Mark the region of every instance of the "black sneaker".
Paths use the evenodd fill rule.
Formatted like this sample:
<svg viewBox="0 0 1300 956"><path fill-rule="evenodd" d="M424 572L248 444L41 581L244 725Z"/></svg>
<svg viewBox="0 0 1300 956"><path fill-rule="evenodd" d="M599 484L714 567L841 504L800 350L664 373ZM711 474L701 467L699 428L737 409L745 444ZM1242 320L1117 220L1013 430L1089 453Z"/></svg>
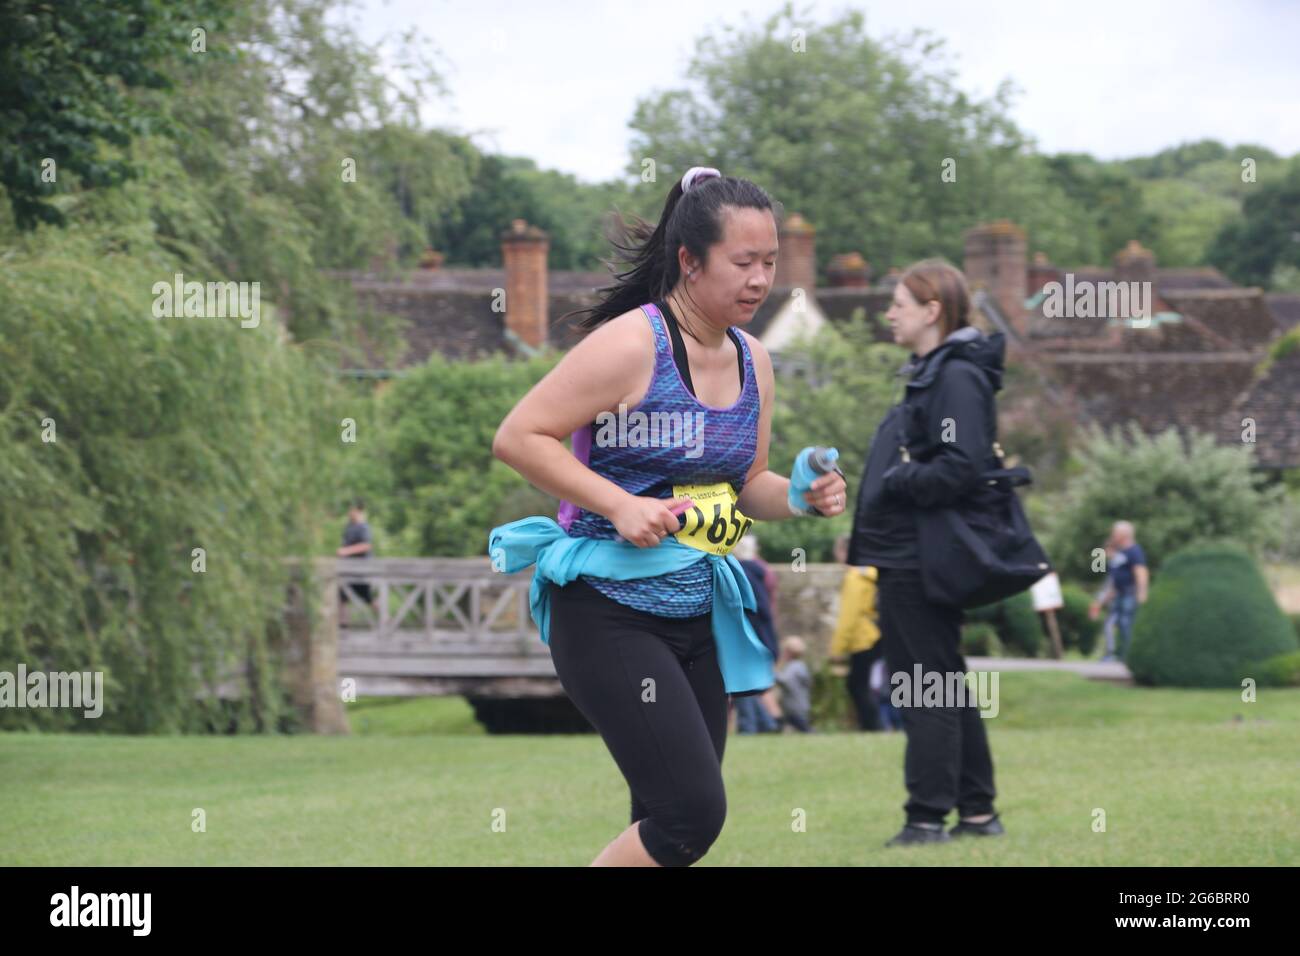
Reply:
<svg viewBox="0 0 1300 956"><path fill-rule="evenodd" d="M988 820L982 823L973 823L960 820L949 832L952 837L966 835L993 836L1005 834L1005 830L999 821L999 815L995 814Z"/></svg>
<svg viewBox="0 0 1300 956"><path fill-rule="evenodd" d="M885 844L885 847L905 845L948 842L951 838L949 834L945 832L941 824L932 825L916 824L909 823L904 826L897 835Z"/></svg>

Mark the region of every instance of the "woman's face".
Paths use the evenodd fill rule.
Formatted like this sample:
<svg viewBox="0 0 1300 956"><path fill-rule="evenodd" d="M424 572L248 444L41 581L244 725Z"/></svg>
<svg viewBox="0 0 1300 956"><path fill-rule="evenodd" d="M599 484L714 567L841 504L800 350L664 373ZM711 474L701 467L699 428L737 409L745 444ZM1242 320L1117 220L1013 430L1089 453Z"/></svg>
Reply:
<svg viewBox="0 0 1300 956"><path fill-rule="evenodd" d="M708 250L705 264L691 278L683 277L691 298L713 321L727 325L745 326L750 322L771 290L778 250L777 228L772 211L749 208L723 207L723 238Z"/></svg>
<svg viewBox="0 0 1300 956"><path fill-rule="evenodd" d="M915 350L927 328L934 325L937 321L939 309L937 302L920 304L905 283L900 281L895 285L892 302L886 316L893 332L894 341L901 346Z"/></svg>

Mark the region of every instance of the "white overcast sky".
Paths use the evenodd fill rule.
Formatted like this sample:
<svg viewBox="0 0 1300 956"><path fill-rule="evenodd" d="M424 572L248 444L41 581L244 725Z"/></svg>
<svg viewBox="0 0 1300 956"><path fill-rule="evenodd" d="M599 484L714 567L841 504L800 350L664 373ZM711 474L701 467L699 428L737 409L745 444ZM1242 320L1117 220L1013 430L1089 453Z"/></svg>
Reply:
<svg viewBox="0 0 1300 956"><path fill-rule="evenodd" d="M1051 0L893 0L805 4L811 26L827 22L846 7L865 11L867 32L874 37L926 27L945 39L961 88L985 97L1006 77L1021 87L1012 116L1045 152L1084 151L1105 159L1152 153L1183 141L1209 137L1231 144L1255 141L1286 155L1300 152L1300 0L1080 0L1074 3ZM361 0L350 18L369 41L412 27L426 40L447 83L449 96L428 103L424 123L468 133L482 150L532 157L538 164L595 182L623 175L631 133L627 126L638 98L680 86L696 37L720 25L757 23L782 6L780 0L748 0L726 4L692 0Z"/></svg>

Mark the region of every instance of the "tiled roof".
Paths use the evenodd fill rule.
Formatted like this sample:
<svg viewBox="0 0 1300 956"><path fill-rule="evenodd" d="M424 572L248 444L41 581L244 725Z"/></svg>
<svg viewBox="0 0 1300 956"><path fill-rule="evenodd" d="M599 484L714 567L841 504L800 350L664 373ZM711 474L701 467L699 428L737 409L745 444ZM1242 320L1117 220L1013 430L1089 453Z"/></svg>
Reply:
<svg viewBox="0 0 1300 956"><path fill-rule="evenodd" d="M504 268L442 268L434 270L408 270L390 274L358 271L338 271L330 274L349 279L354 287L360 289L397 286L443 291L490 291L497 288L505 288L506 276ZM560 270L550 270L547 274L548 288L553 293L577 294L593 291L610 283L610 273Z"/></svg>
<svg viewBox="0 0 1300 956"><path fill-rule="evenodd" d="M395 314L409 321L405 334L408 348L391 366L400 367L423 364L435 350L453 359L470 359L505 349L504 326L501 315L492 311L493 292L433 289L397 284L375 284L355 287L357 298L362 306L378 312ZM389 367L363 342L366 356L361 366L370 370Z"/></svg>
<svg viewBox="0 0 1300 956"><path fill-rule="evenodd" d="M1266 375L1250 383L1241 398L1223 418L1219 436L1223 442L1241 442L1243 428L1242 420L1248 418L1254 420L1256 464L1267 468L1288 468L1300 466L1300 348L1270 363Z"/></svg>
<svg viewBox="0 0 1300 956"><path fill-rule="evenodd" d="M395 314L410 321L406 336L409 347L395 364L399 368L425 362L435 350L453 359L465 359L499 351L514 355L517 351L505 333L504 315L491 309L495 291L506 287L506 274L504 268L442 268L434 270L412 270L388 274L357 271L332 273L349 280L362 306ZM552 270L547 275L548 290L549 342L559 348L568 348L577 339L569 337L573 320L561 320L562 315L596 302L596 291L611 281L610 273ZM367 347L365 368L378 369L386 365Z"/></svg>
<svg viewBox="0 0 1300 956"><path fill-rule="evenodd" d="M990 297L977 291L972 304L991 326L1031 349L1019 358L1037 370L1052 398L1069 402L1082 417L1106 427L1134 421L1150 433L1172 426L1210 431L1225 442L1239 442L1242 417L1257 421L1257 462L1264 467L1300 467L1300 351L1275 361L1262 379L1256 372L1268 344L1288 329L1300 326L1300 295L1271 294L1235 287L1214 269L1157 269L1156 317L1148 328L1131 327L1116 320L1044 317L1040 297L1027 302L1028 342L1022 342ZM347 273L362 304L408 318L407 347L397 366L420 364L436 351L456 360L502 351L518 353L504 332L504 315L492 311L495 290L506 287L504 269L440 269L390 276L368 273ZM577 340L563 314L596 302L596 290L612 281L606 272L549 272L549 343L563 350ZM875 286L816 289L817 305L830 322L847 321L860 306L870 319L888 310L892 291ZM789 297L790 289L774 289L746 329L760 339ZM1112 269L1072 269L1076 281L1116 282ZM385 365L367 350L367 369ZM887 329L876 330L882 342L891 339Z"/></svg>
<svg viewBox="0 0 1300 956"><path fill-rule="evenodd" d="M1209 289L1165 288L1154 304L1160 311L1153 316L1149 326L1131 325L1105 318L1049 317L1044 314L1045 297L1041 292L1028 298L1026 320L1029 337L1036 347L1050 350L1062 348L1107 351L1148 351L1197 352L1230 349L1260 349L1277 336L1277 324L1259 289L1251 288ZM1074 272L1075 283L1116 281L1110 273Z"/></svg>
<svg viewBox="0 0 1300 956"><path fill-rule="evenodd" d="M1300 324L1300 295L1292 294L1266 294L1264 298L1274 318L1279 334L1284 333Z"/></svg>
<svg viewBox="0 0 1300 956"><path fill-rule="evenodd" d="M1165 290L1200 289L1230 289L1236 286L1215 268L1209 267L1200 268L1156 268L1156 282L1159 293L1163 294Z"/></svg>
<svg viewBox="0 0 1300 956"><path fill-rule="evenodd" d="M875 287L841 287L837 288L821 288L815 291L817 302L823 313L832 322L849 322L856 309L862 308L869 321L883 316L889 309L892 299L892 290ZM874 327L878 341L892 341L892 337L887 327L877 323Z"/></svg>
<svg viewBox="0 0 1300 956"><path fill-rule="evenodd" d="M1171 426L1184 430L1191 428L1222 436L1225 410L1251 384L1259 358L1254 352L1225 354L1130 354L1122 356L1098 354L1061 353L1044 356L1056 379L1072 392L1086 418L1108 428L1135 420L1146 433L1157 433Z"/></svg>
<svg viewBox="0 0 1300 956"><path fill-rule="evenodd" d="M1236 288L1234 284L1213 267L1196 268L1156 268L1155 273L1156 293L1161 294L1167 290L1221 289ZM1068 269L1046 265L1036 265L1033 271L1045 281L1063 281L1065 271L1073 272L1076 281L1085 280L1100 282L1116 280L1116 274L1114 268L1097 266L1084 266ZM1038 288L1029 288L1031 294L1037 292Z"/></svg>
<svg viewBox="0 0 1300 956"><path fill-rule="evenodd" d="M1262 348L1277 335L1276 323L1260 290L1256 288L1233 288L1179 291L1167 290L1162 293L1162 297L1170 307L1186 317L1194 318L1213 334L1222 337L1233 348Z"/></svg>

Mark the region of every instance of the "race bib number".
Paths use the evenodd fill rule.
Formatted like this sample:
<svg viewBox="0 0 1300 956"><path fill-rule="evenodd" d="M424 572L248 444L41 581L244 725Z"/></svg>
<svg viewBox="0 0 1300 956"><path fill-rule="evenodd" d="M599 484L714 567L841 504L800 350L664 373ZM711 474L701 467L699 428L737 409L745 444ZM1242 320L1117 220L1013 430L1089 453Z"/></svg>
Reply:
<svg viewBox="0 0 1300 956"><path fill-rule="evenodd" d="M724 556L733 549L752 524L752 520L741 513L737 507L737 497L729 481L707 485L686 484L673 486L673 498L689 497L695 505L682 513L686 520L685 526L674 535L679 542L707 553Z"/></svg>

